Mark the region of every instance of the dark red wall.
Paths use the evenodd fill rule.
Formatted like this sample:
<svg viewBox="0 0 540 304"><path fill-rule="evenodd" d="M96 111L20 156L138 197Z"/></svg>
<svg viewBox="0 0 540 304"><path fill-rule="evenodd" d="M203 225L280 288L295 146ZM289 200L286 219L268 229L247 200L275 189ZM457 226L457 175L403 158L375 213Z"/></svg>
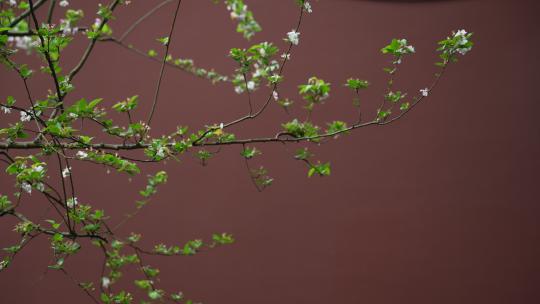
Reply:
<svg viewBox="0 0 540 304"><path fill-rule="evenodd" d="M388 62L378 51L393 37L407 37L416 47L418 53L403 64L395 86L412 94L429 83L435 70L435 41L462 27L475 33L476 49L450 69L435 92L406 118L390 126L367 128L313 149L320 160L330 160L334 169L330 178L306 178L306 167L291 158L296 146L268 145L257 146L265 153L254 164L264 164L276 180L275 185L260 194L252 186L237 147L225 148L204 168L187 154L180 162L146 167L149 174L165 167L170 175L169 182L137 219L124 227L123 232L143 232L143 245L150 246L157 240L173 244L223 231L233 233L238 243L190 257L149 259L149 263L162 268L162 288L180 291L206 304L280 303L461 304L540 303L540 269L539 144L538 51L540 2L534 0L510 1L369 1L323 0L313 3L314 14L308 15L302 27L300 47L294 50L282 92L298 102L290 117L274 105L258 120L233 130L243 137L274 134L280 123L303 114L294 87L314 74L334 84L332 98L313 113L319 123L333 119L354 120L349 93L341 85L346 78L354 76L370 80L374 85L363 94L366 115L373 114L382 97L386 77L382 69ZM246 112L246 100L226 85L209 86L206 81L192 78L179 71L168 68L153 130L155 136L172 130L179 124L197 127L236 118ZM108 105L134 94L140 94L143 105L138 120L149 107L160 66L111 44L100 44L76 82L77 91L68 99L104 97ZM226 56L230 48L249 45L235 32L224 6L213 6L210 1L184 1L171 49L174 56L191 57L202 66L230 73L235 64ZM51 271L42 276L51 258L46 238L29 245L8 270L0 274L0 303L87 303L85 295L60 273ZM129 181L124 175L106 174L106 169L78 163L74 168L79 200L100 206L116 218L131 210L145 179L144 174ZM281 38L294 26L296 13L293 0L248 2L264 29L253 41L270 40L284 48ZM142 48L159 48L154 38L166 36L174 6L168 6L132 34L128 41ZM79 280L97 279L101 256L89 243L83 243L85 250L65 266ZM118 33L159 1L135 1L127 8L119 8L113 27ZM1 73L0 98L15 94L23 102L22 84L4 69ZM0 247L11 245L17 238L10 230L15 221L3 219L0 223ZM24 202L24 209L35 217L43 214L46 204L35 196ZM64 67L72 67L86 43L83 39L67 51ZM52 84L38 77L30 82L37 98ZM1 193L11 193L13 180L1 176ZM72 1L73 6L83 2L89 16L96 6L93 1ZM264 94L254 94L257 105L262 103ZM137 277L127 274L128 283Z"/></svg>

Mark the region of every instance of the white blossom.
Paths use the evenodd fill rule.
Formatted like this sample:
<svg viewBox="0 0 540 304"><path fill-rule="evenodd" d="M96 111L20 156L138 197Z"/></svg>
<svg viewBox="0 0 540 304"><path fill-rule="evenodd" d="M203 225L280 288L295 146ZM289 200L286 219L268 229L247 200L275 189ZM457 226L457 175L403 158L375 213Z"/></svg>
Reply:
<svg viewBox="0 0 540 304"><path fill-rule="evenodd" d="M221 130L222 129L224 128L224 123L223 122L219 124L221 125L219 126Z"/></svg>
<svg viewBox="0 0 540 304"><path fill-rule="evenodd" d="M277 91L274 90L272 93L272 95L275 101L276 99L276 102L279 98L279 95Z"/></svg>
<svg viewBox="0 0 540 304"><path fill-rule="evenodd" d="M305 1L304 4L304 10L309 13L312 13L312 9L311 4L307 1Z"/></svg>
<svg viewBox="0 0 540 304"><path fill-rule="evenodd" d="M235 87L234 89L237 94L240 94L244 92L244 89L240 86L235 86Z"/></svg>
<svg viewBox="0 0 540 304"><path fill-rule="evenodd" d="M67 0L63 0L59 2L59 5L62 7L66 7L70 4L69 3Z"/></svg>
<svg viewBox="0 0 540 304"><path fill-rule="evenodd" d="M470 48L461 48L457 49L458 53L462 54L460 55L465 55L472 49Z"/></svg>
<svg viewBox="0 0 540 304"><path fill-rule="evenodd" d="M71 27L69 20L65 19L59 19L60 27L64 36L69 35L70 35L72 30Z"/></svg>
<svg viewBox="0 0 540 304"><path fill-rule="evenodd" d="M25 111L21 111L20 114L20 118L21 122L25 122L30 121L31 117L31 116L26 113Z"/></svg>
<svg viewBox="0 0 540 304"><path fill-rule="evenodd" d="M107 277L102 277L102 287L106 289L109 287L111 282L109 278Z"/></svg>
<svg viewBox="0 0 540 304"><path fill-rule="evenodd" d="M32 37L28 36L23 36L21 37L9 37L8 41L13 42L15 43L15 47L24 50L29 51L36 46L38 42L33 39Z"/></svg>
<svg viewBox="0 0 540 304"><path fill-rule="evenodd" d="M163 147L161 145L157 150L156 152L156 156L161 158L165 157L165 151Z"/></svg>
<svg viewBox="0 0 540 304"><path fill-rule="evenodd" d="M465 36L467 33L467 31L463 29L459 30L453 35L456 36Z"/></svg>
<svg viewBox="0 0 540 304"><path fill-rule="evenodd" d="M468 34L466 30L461 29L456 32L453 33L453 38L457 40L457 44L455 49L458 53L462 55L466 55L472 48L472 46L468 46L466 45L470 42L467 38L467 34Z"/></svg>
<svg viewBox="0 0 540 304"><path fill-rule="evenodd" d="M62 177L65 178L69 176L70 176L71 172L70 174L71 170L71 167L67 167L63 169L62 173Z"/></svg>
<svg viewBox="0 0 540 304"><path fill-rule="evenodd" d="M7 107L3 106L0 107L0 108L4 113L5 114L9 114L11 113L11 109Z"/></svg>
<svg viewBox="0 0 540 304"><path fill-rule="evenodd" d="M290 60L290 53L283 53L281 56L281 58L286 60Z"/></svg>
<svg viewBox="0 0 540 304"><path fill-rule="evenodd" d="M252 73L252 77L255 78L262 76L262 70L258 68L257 69L256 67L255 72Z"/></svg>
<svg viewBox="0 0 540 304"><path fill-rule="evenodd" d="M279 62L275 60L272 60L269 65L270 71L274 71L278 69L279 69Z"/></svg>
<svg viewBox="0 0 540 304"><path fill-rule="evenodd" d="M43 183L39 182L41 183L37 183L36 185L36 189L41 192L44 192L45 191L45 187Z"/></svg>
<svg viewBox="0 0 540 304"><path fill-rule="evenodd" d="M18 5L17 4L16 0L9 0L9 5L14 6Z"/></svg>
<svg viewBox="0 0 540 304"><path fill-rule="evenodd" d="M287 33L287 37L288 41L294 45L298 45L299 43L299 37L300 33L293 29L293 30Z"/></svg>
<svg viewBox="0 0 540 304"><path fill-rule="evenodd" d="M76 197L71 197L73 198L69 198L66 202L66 203L69 208L73 208L78 205L78 201Z"/></svg>
<svg viewBox="0 0 540 304"><path fill-rule="evenodd" d="M44 169L44 167L40 165L36 166L33 170L36 172L42 172Z"/></svg>
<svg viewBox="0 0 540 304"><path fill-rule="evenodd" d="M247 89L251 91L255 89L255 84L256 86L255 82L251 81L248 81L247 84Z"/></svg>
<svg viewBox="0 0 540 304"><path fill-rule="evenodd" d="M234 2L227 6L227 10L231 11L230 15L232 20L237 19L241 21L245 20L248 11L247 10L247 5L238 2Z"/></svg>
<svg viewBox="0 0 540 304"><path fill-rule="evenodd" d="M88 153L87 153L83 151L78 151L76 154L76 156L83 159L88 157Z"/></svg>
<svg viewBox="0 0 540 304"><path fill-rule="evenodd" d="M28 183L27 182L23 182L21 185L22 189L29 194L31 194L32 190L32 186Z"/></svg>
<svg viewBox="0 0 540 304"><path fill-rule="evenodd" d="M421 93L423 97L427 97L429 94L429 89L427 88L423 89L421 89L420 92Z"/></svg>

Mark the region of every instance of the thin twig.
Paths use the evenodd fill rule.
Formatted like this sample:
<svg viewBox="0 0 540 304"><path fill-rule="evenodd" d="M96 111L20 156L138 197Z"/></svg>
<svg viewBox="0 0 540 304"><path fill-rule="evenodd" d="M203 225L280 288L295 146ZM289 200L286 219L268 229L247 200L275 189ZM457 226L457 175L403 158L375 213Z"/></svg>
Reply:
<svg viewBox="0 0 540 304"><path fill-rule="evenodd" d="M67 77L69 81L72 81L74 77L78 74L83 67L87 61L95 45L98 40L99 35L98 35L94 38L92 38L84 53L79 62L71 71L68 75ZM108 18L104 18L96 30L100 34L103 28L109 20ZM112 13L117 6L120 2L120 0L115 0L109 5L109 9Z"/></svg>
<svg viewBox="0 0 540 304"><path fill-rule="evenodd" d="M50 2L48 13L47 16L47 23L50 24L51 24L54 12L56 5L56 0L51 0L51 4Z"/></svg>
<svg viewBox="0 0 540 304"><path fill-rule="evenodd" d="M15 27L18 23L31 14L32 10L32 8L24 12L13 20L9 25L10 28ZM33 10L35 10L37 9L45 3L48 1L46 0L39 0L41 1L37 1L33 6Z"/></svg>
<svg viewBox="0 0 540 304"><path fill-rule="evenodd" d="M174 0L166 0L157 5L137 20L123 33L119 39L120 42L123 42L124 39L139 25L146 19L152 15L162 7L169 3L170 3Z"/></svg>
<svg viewBox="0 0 540 304"><path fill-rule="evenodd" d="M167 59L172 38L180 6L182 0L178 0L178 1L171 26L167 39L165 47L166 48L161 65L159 77L157 83L153 101L150 113L146 123L149 127L155 111L158 101L161 84L164 73L165 66Z"/></svg>

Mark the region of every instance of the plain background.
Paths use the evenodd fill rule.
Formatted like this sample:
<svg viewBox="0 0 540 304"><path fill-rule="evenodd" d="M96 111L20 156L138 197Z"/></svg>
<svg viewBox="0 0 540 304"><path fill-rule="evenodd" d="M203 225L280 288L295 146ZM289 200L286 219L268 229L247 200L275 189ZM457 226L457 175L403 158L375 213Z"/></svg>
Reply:
<svg viewBox="0 0 540 304"><path fill-rule="evenodd" d="M374 85L362 94L365 117L372 117L383 95L386 76L382 70L389 62L378 50L392 38L407 37L418 51L402 65L395 87L414 94L429 84L435 71L435 43L461 27L475 33L476 49L448 70L436 91L406 118L390 126L366 128L312 149L319 160L332 162L332 177L307 179L305 166L292 158L296 145L285 146L274 144L256 146L264 152L252 165L265 165L276 180L273 186L259 194L251 184L238 147L225 148L204 168L190 155L181 156L181 163L167 162L169 181L138 218L125 226L121 233L138 232L144 234L142 245L149 247L158 241L176 245L195 238L207 238L214 232L232 232L238 241L233 245L208 251L193 257L151 258L145 262L162 269L160 286L169 291L181 290L192 299L209 304L279 303L312 304L326 303L417 304L540 303L539 157L538 41L540 4L537 0L389 1L320 0L312 2L314 12L306 17L301 30L300 46L294 49L281 94L297 101L290 116L273 104L260 119L232 130L240 137L276 134L280 123L304 115L295 87L314 74L332 83L332 98L314 111L314 119L321 124L332 119L355 120L350 94L341 84L349 77L368 79ZM247 100L222 83L214 86L177 70L167 69L153 128L154 135L166 134L180 124L196 128L233 119L247 112ZM77 89L69 99L105 97L107 106L134 94L141 95L142 106L135 119L146 118L160 66L112 44L100 43L75 83ZM193 58L197 64L230 74L235 65L226 55L230 48L249 46L237 33L223 5L184 0L170 50L174 56ZM44 272L52 257L47 240L42 237L22 252L7 271L0 273L0 303L90 303L89 299L60 272ZM105 209L114 222L132 209L145 180L145 173L130 181L123 174L107 174L105 168L79 163L73 166L79 200ZM284 49L283 36L295 25L297 12L293 0L267 1L247 1L264 30L251 42L272 41ZM168 5L134 32L127 40L142 49L159 48L155 38L167 35L174 5ZM67 263L66 269L81 281L97 279L101 256L95 248L83 241L83 251ZM118 33L160 1L135 1L117 11L112 27ZM7 69L1 70L0 98L15 94L21 104L25 101L21 84ZM0 224L0 248L16 242L13 219L1 219ZM77 61L87 42L82 38L67 50L62 64L68 70ZM23 202L23 209L36 219L45 212L47 204L35 195ZM42 98L52 83L39 75L30 82L35 97ZM71 1L73 6L85 6L88 22L93 22L97 1ZM12 193L13 180L1 175L1 193ZM253 96L259 106L269 93L262 90ZM165 168L161 165L145 167L147 174ZM128 270L126 284L139 277ZM10 120L1 116L2 127Z"/></svg>

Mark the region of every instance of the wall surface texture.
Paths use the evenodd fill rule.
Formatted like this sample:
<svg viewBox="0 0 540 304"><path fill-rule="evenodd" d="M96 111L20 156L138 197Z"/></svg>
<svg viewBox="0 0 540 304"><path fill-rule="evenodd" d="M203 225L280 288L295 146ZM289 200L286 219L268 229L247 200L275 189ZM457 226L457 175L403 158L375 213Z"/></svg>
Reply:
<svg viewBox="0 0 540 304"><path fill-rule="evenodd" d="M461 27L475 33L476 49L449 70L431 96L404 119L390 126L365 128L313 149L318 159L332 161L332 177L307 179L305 165L291 158L297 146L272 144L256 146L264 153L253 165L264 164L277 181L261 194L252 185L237 146L224 149L204 167L188 154L179 162L145 166L148 174L166 168L170 180L137 219L123 227L122 233L142 232L144 246L150 247L154 240L174 244L224 231L235 235L237 243L194 256L150 259L149 263L162 269L161 287L180 291L205 304L320 304L324 303L415 304L540 304L540 215L538 177L540 166L538 77L540 25L538 19L540 2L533 0L403 1L313 0L313 12L302 25L300 46L294 49L281 92L298 102L289 115L273 104L260 119L232 130L240 137L275 134L282 122L305 115L295 88L313 74L333 83L332 97L312 115L319 124L334 119L355 120L350 94L341 84L351 76L368 79L374 85L362 95L366 118L372 116L384 93L387 59L378 52L392 38L407 37L418 52L402 65L395 86L413 94L430 83L435 71L435 42ZM196 128L233 119L247 112L247 100L222 83L214 86L177 70L167 69L152 131L156 135L171 131L178 123ZM74 84L78 87L67 103L83 98L103 97L108 105L132 95L140 94L142 105L136 119L149 109L160 65L109 43L100 43ZM237 33L223 5L184 0L170 50L174 56L193 58L198 65L229 73L236 67L227 55L229 48L249 46ZM24 250L8 270L0 273L0 303L89 303L88 298L60 272L45 271L52 258L45 237ZM107 174L105 168L80 163L74 166L79 200L104 208L115 220L132 209L145 180L144 174L129 181L122 174ZM295 25L296 11L293 0L265 1L247 1L264 30L252 42L273 41L284 49L283 36ZM159 48L154 38L166 36L175 5L167 5L139 28L126 40L142 49ZM68 261L66 268L79 280L97 279L102 255L88 243L83 243L83 252ZM118 33L160 1L144 0L119 9L112 28ZM12 94L24 102L23 84L4 68L0 72L0 99ZM0 248L15 242L12 218L0 220ZM64 67L73 67L88 42L82 38L66 51ZM36 218L48 211L45 203L36 195L24 202L26 211ZM48 79L37 77L29 82L36 97L42 97L51 84ZM99 1L71 0L72 5L86 7L88 22ZM0 175L0 193L12 193L13 179ZM269 92L254 93L254 103L261 106ZM140 279L128 273L126 280ZM8 118L0 116L2 126Z"/></svg>

